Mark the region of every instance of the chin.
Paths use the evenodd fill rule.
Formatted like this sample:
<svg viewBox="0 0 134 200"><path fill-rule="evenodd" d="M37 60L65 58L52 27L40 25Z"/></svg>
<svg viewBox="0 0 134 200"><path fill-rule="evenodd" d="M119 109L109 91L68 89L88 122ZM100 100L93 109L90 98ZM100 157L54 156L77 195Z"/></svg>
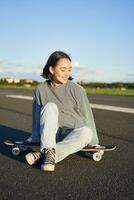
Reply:
<svg viewBox="0 0 134 200"><path fill-rule="evenodd" d="M66 83L68 80L69 79L65 80L62 80L62 83Z"/></svg>
<svg viewBox="0 0 134 200"><path fill-rule="evenodd" d="M60 78L57 82L57 83L62 84L63 84L67 83L68 79L67 80L61 79Z"/></svg>

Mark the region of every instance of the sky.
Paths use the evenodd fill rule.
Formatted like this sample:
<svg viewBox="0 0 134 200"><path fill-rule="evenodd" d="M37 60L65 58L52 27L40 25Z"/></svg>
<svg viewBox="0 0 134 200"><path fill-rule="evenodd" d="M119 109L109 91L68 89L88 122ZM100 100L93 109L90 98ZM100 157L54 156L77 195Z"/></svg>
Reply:
<svg viewBox="0 0 134 200"><path fill-rule="evenodd" d="M25 0L21 1L15 0L0 0L0 77L27 78L33 79L39 81L45 81L40 75L47 60L51 53L57 50L63 51L70 55L72 62L72 76L74 77L74 81L97 82L134 82L134 0Z"/></svg>

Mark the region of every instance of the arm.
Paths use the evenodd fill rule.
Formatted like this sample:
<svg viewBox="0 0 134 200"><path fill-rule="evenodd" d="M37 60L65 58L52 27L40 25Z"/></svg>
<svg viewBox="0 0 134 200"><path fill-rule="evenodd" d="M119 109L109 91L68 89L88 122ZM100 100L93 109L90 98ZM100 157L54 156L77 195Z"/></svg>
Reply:
<svg viewBox="0 0 134 200"><path fill-rule="evenodd" d="M99 143L99 142L98 138L95 124L93 115L91 107L85 90L82 86L80 89L80 92L76 94L79 96L77 96L78 102L78 106L82 115L84 118L86 122L86 125L92 130L93 134L92 144L95 145Z"/></svg>
<svg viewBox="0 0 134 200"><path fill-rule="evenodd" d="M32 141L39 141L40 139L40 116L41 106L40 102L39 93L37 89L38 88L36 88L33 95L33 99L32 112L32 134L31 138L32 136Z"/></svg>

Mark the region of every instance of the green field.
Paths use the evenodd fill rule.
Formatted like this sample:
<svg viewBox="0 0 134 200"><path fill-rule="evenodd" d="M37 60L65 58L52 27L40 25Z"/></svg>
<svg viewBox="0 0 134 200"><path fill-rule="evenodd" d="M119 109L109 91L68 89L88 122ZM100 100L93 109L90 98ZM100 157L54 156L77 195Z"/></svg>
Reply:
<svg viewBox="0 0 134 200"><path fill-rule="evenodd" d="M0 85L0 89L18 89L22 90L20 89L29 90L33 90L35 88L33 87L19 86L15 85L9 85L11 86L7 85Z"/></svg>
<svg viewBox="0 0 134 200"><path fill-rule="evenodd" d="M93 88L85 87L87 93L92 94L99 94L114 95L123 95L134 96L134 89L125 89L125 90L118 88ZM4 86L0 85L0 89L22 89L33 90L34 88L34 87L18 86L12 85L8 86Z"/></svg>
<svg viewBox="0 0 134 200"><path fill-rule="evenodd" d="M134 89L130 89L122 90L119 88L85 88L87 93L92 94L99 94L114 95L123 95L134 96Z"/></svg>

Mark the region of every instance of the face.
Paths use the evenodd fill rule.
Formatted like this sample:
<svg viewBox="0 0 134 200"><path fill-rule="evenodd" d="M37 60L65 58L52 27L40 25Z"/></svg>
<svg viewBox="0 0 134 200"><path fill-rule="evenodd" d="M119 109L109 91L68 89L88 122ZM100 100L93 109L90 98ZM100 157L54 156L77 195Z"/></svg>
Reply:
<svg viewBox="0 0 134 200"><path fill-rule="evenodd" d="M59 85L66 83L68 79L71 75L71 69L72 69L70 60L66 58L63 58L59 60L55 67L50 66L49 69L52 75L52 80L53 84L58 86Z"/></svg>

